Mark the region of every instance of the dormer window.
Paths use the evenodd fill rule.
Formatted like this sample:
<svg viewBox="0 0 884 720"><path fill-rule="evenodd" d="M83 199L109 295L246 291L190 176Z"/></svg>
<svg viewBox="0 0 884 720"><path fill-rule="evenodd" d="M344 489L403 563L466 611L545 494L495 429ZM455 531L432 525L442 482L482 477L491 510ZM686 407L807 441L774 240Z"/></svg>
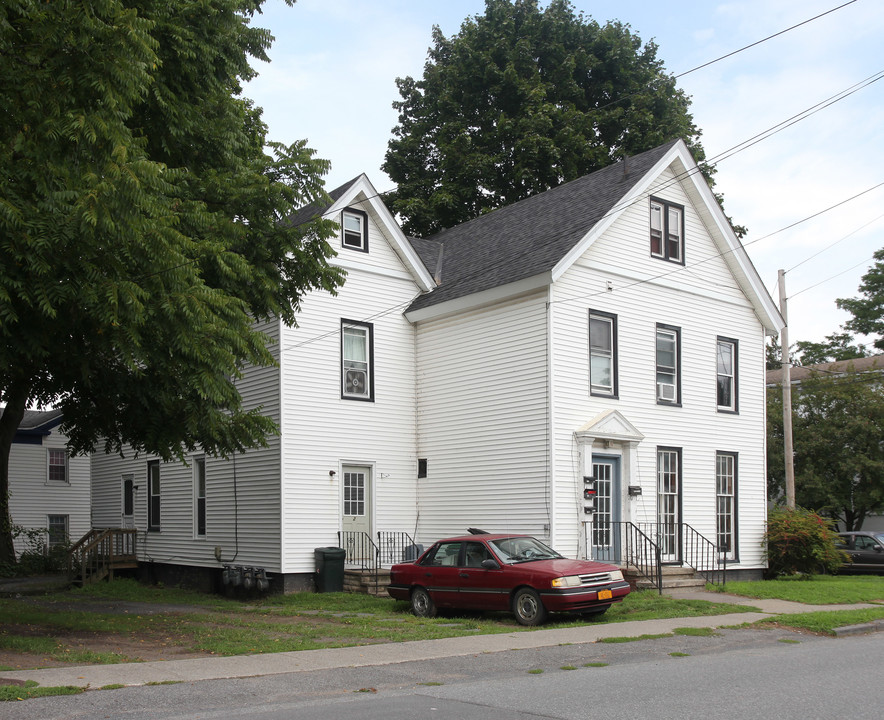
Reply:
<svg viewBox="0 0 884 720"><path fill-rule="evenodd" d="M684 264L684 207L654 198L650 199L650 247L652 256L672 262Z"/></svg>
<svg viewBox="0 0 884 720"><path fill-rule="evenodd" d="M341 225L342 229L342 246L347 248L364 252L368 252L368 246L367 215L364 211L348 208L342 211Z"/></svg>

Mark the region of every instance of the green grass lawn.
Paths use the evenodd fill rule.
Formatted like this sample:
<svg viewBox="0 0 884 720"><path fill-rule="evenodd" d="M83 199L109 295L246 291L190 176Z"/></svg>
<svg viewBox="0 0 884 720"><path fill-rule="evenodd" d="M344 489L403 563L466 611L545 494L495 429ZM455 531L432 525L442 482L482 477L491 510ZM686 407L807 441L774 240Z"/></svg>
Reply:
<svg viewBox="0 0 884 720"><path fill-rule="evenodd" d="M798 576L782 579L752 582L728 582L724 588L715 587L710 589L722 590L726 593L761 599L779 599L817 605L877 602L884 603L884 576L842 575L834 576L822 575Z"/></svg>

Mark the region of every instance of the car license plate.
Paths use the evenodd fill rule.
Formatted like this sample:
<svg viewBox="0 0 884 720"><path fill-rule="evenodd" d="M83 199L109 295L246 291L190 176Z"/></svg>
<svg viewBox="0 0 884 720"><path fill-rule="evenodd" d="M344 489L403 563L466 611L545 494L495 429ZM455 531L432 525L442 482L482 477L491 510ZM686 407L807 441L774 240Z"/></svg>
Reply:
<svg viewBox="0 0 884 720"><path fill-rule="evenodd" d="M612 597L612 590L602 590L598 592L598 600L611 599Z"/></svg>

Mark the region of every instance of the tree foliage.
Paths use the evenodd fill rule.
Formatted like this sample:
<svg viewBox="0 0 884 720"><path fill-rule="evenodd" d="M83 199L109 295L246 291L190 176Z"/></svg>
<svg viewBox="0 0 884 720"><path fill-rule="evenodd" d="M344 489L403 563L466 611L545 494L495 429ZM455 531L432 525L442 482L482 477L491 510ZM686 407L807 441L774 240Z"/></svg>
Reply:
<svg viewBox="0 0 884 720"><path fill-rule="evenodd" d="M268 142L260 111L240 95L242 82L253 76L249 58L264 59L272 36L249 23L264 0L86 0L7 0L0 8L0 330L0 496L0 560L9 560L8 463L11 440L27 406L52 403L61 408L72 451L121 451L126 444L169 460L197 447L219 455L262 444L274 425L255 408L244 408L234 383L246 364L269 365L274 357L253 321L276 317L293 324L302 295L315 287L334 292L343 276L326 262L331 225L320 220L296 229L280 222L297 206L325 197L321 178L328 166L300 141L288 146Z"/></svg>
<svg viewBox="0 0 884 720"><path fill-rule="evenodd" d="M863 335L877 336L873 341L873 346L880 351L884 351L884 248L875 252L873 265L863 276L859 287L860 297L836 300L836 305L840 308L849 312L853 317L842 325L846 330Z"/></svg>
<svg viewBox="0 0 884 720"><path fill-rule="evenodd" d="M800 365L807 366L861 358L870 355L865 345L855 342L855 338L850 333L842 332L828 335L823 342L798 341L796 345Z"/></svg>
<svg viewBox="0 0 884 720"><path fill-rule="evenodd" d="M686 140L699 163L705 158L689 109L689 100L664 71L654 42L644 43L627 26L615 21L603 25L576 13L568 0L553 0L541 11L536 0L486 0L484 14L467 19L458 33L447 39L436 26L422 79L397 78L401 100L393 104L400 114L382 166L398 187L388 203L402 218L405 232L425 236L607 166L620 157L641 152L678 137Z"/></svg>
<svg viewBox="0 0 884 720"><path fill-rule="evenodd" d="M877 372L855 372L852 368L842 375L816 373L793 388L793 440L796 504L813 509L838 521L847 530L859 529L867 514L884 510L884 393L881 386L882 376ZM770 498L776 500L782 497L784 478L783 424L781 390L777 387L768 390L768 489Z"/></svg>

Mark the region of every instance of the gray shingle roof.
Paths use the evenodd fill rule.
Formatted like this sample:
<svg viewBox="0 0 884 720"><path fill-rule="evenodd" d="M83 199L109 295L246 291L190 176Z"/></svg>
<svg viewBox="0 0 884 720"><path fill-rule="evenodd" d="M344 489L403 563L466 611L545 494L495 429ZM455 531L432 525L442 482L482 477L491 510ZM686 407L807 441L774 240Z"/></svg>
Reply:
<svg viewBox="0 0 884 720"><path fill-rule="evenodd" d="M849 360L829 362L806 366L793 366L790 370L790 379L792 383L800 382L816 373L828 375L839 375L850 371L862 373L871 372L884 373L884 353L871 356ZM782 369L766 370L766 382L768 386L782 384Z"/></svg>
<svg viewBox="0 0 884 720"><path fill-rule="evenodd" d="M441 256L441 274L433 273L441 283L435 290L416 299L408 310L416 310L517 281L551 270L626 194L678 141L674 141L627 159L626 173L621 162L534 196L494 211L420 241L410 240L427 267L433 271L432 248L435 243Z"/></svg>
<svg viewBox="0 0 884 720"><path fill-rule="evenodd" d="M358 176L328 193L331 199L330 203L311 203L298 209L286 219L293 227L295 227L325 213L331 205L339 199L361 176Z"/></svg>

